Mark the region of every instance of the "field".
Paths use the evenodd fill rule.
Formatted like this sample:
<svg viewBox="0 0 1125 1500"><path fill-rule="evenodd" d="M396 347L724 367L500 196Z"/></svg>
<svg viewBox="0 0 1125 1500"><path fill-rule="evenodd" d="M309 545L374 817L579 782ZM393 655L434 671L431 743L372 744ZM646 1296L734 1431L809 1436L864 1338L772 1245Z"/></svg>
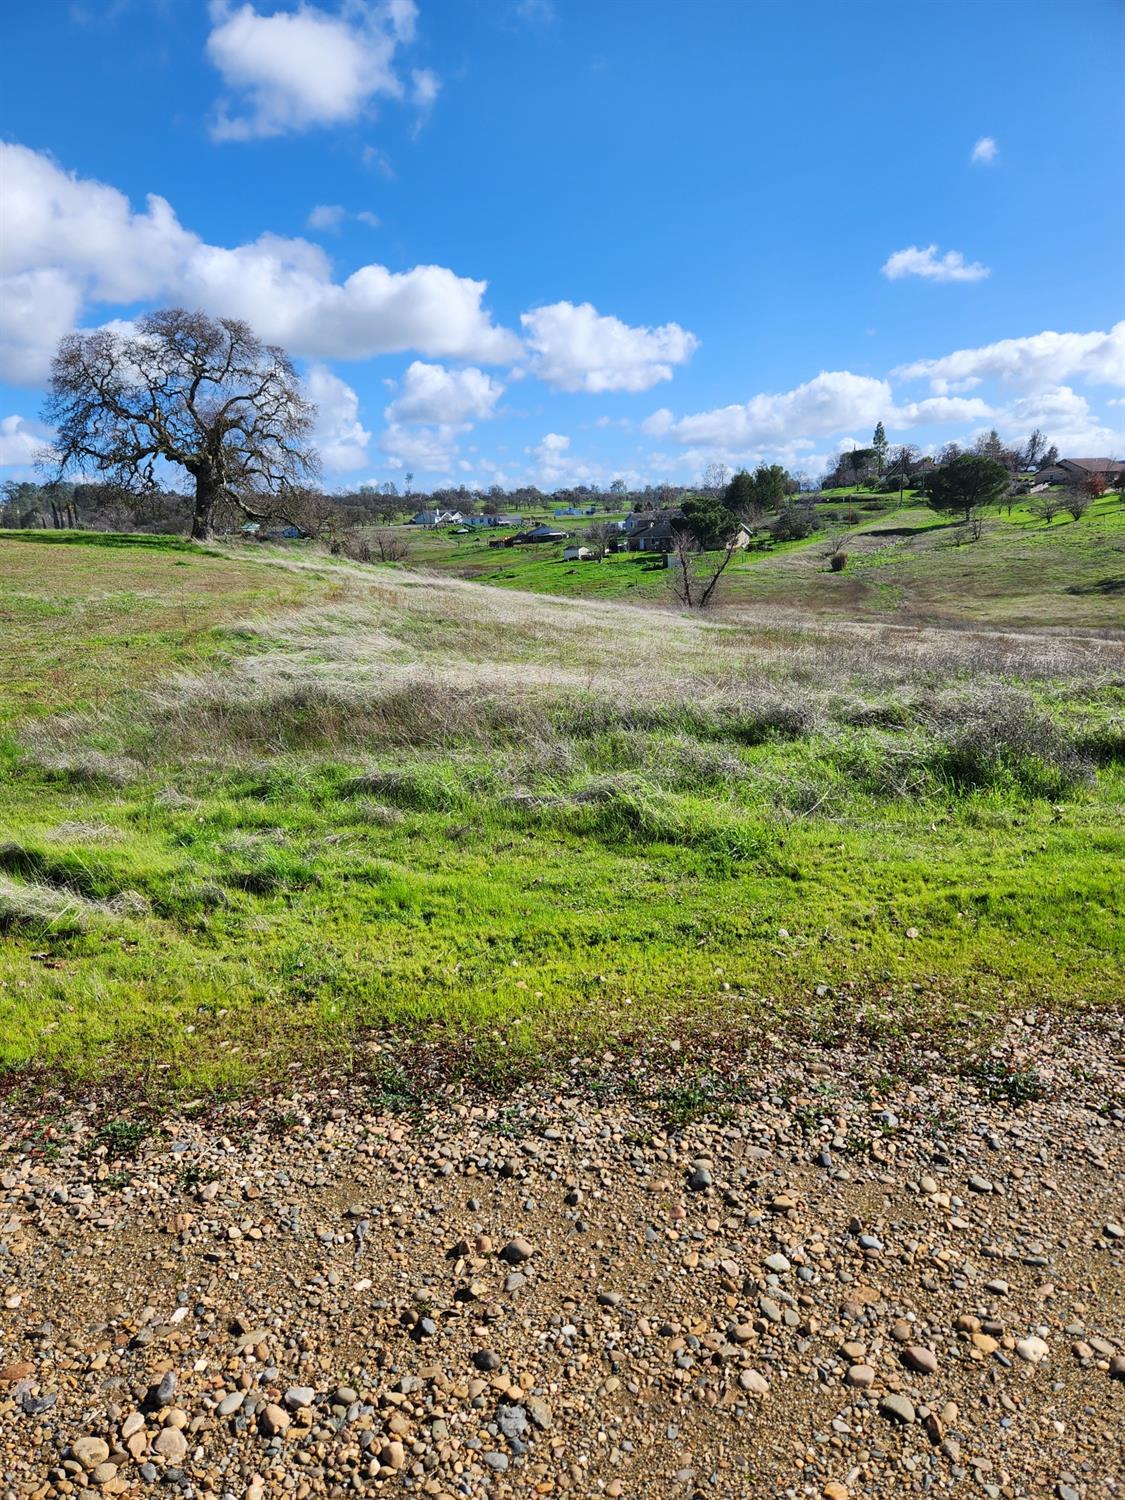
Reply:
<svg viewBox="0 0 1125 1500"><path fill-rule="evenodd" d="M724 577L723 604L861 620L924 624L1096 630L1125 624L1125 502L1120 495L1105 494L1078 523L1063 513L1047 525L1023 505L988 512L980 542L967 541L964 528L925 507L909 494L901 508L896 496L834 495L815 507L821 528L807 540L752 548L738 558ZM410 548L410 564L511 589L666 606L670 599L669 577L659 560L642 553L621 553L597 563L563 562L560 544L491 549L486 537L398 528ZM826 559L841 534L850 559L843 573L831 573ZM581 537L589 522L571 517L555 523Z"/></svg>
<svg viewBox="0 0 1125 1500"><path fill-rule="evenodd" d="M38 534L0 540L0 670L0 1064L14 1076L30 1071L194 1092L245 1089L296 1062L378 1071L381 1040L391 1032L444 1048L452 1066L497 1084L583 1050L680 1035L690 1052L742 1037L898 1037L920 1027L964 1057L980 1056L995 1026L1024 1007L1100 1012L1120 1004L1122 963L1123 647L1109 638L843 623L796 612L803 592L831 588L812 547L744 565L741 584L795 570L789 612L769 622L737 609L709 620L600 600L483 588L450 576L354 565L301 549L218 548ZM869 570L948 610L954 565L965 582L958 623L1071 605L1091 633L1119 627L1120 514L1112 505L1043 539L1016 515L993 532L1041 563L1020 573L1011 549L1006 597L982 598L966 571L981 552L961 546L936 584L912 544ZM1055 597L1063 575L1080 591Z"/></svg>

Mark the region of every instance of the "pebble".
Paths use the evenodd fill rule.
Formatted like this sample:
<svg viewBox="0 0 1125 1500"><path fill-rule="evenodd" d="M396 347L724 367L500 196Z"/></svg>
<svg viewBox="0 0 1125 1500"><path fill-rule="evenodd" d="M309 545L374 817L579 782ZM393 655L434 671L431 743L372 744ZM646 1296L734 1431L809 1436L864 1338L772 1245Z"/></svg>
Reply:
<svg viewBox="0 0 1125 1500"><path fill-rule="evenodd" d="M1016 1352L1020 1358L1029 1363L1037 1364L1047 1358L1049 1353L1049 1347L1043 1339L1036 1336L1029 1336L1018 1341L1015 1346Z"/></svg>
<svg viewBox="0 0 1125 1500"><path fill-rule="evenodd" d="M987 1495L1093 1494L1116 1439L1115 1395L1125 1377L1123 1330L1098 1287L1112 1279L1120 1244L1089 1206L1125 1175L1121 1132L1106 1125L1104 1099L1122 1096L1125 1052L1060 1046L1056 1015L1035 1068L1060 1074L1042 1099L1016 1105L964 1087L922 1036L910 1043L921 1062L910 1081L842 1041L828 1064L794 1051L752 1066L748 1103L673 1126L629 1089L605 1103L568 1078L499 1100L465 1090L402 1117L374 1112L360 1089L293 1083L281 1125L269 1105L212 1106L158 1128L124 1179L90 1147L98 1119L76 1110L50 1156L23 1147L26 1131L0 1136L0 1248L0 1300L21 1299L0 1366L0 1500L85 1500L158 1490L172 1500L307 1500L405 1491L425 1500L477 1500L507 1494L742 1500L754 1492L835 1500L972 1487ZM1056 1351L1044 1373L1031 1378L1033 1340ZM991 1197L964 1186L984 1158ZM1027 1066L1028 1029L1019 1021L1017 1060ZM1079 1054L1090 1080L1065 1072ZM82 1234L98 1255L73 1254Z"/></svg>
<svg viewBox="0 0 1125 1500"><path fill-rule="evenodd" d="M915 1406L906 1396L896 1393L883 1397L879 1404L879 1409L882 1414L892 1420L904 1424L913 1424L916 1417Z"/></svg>

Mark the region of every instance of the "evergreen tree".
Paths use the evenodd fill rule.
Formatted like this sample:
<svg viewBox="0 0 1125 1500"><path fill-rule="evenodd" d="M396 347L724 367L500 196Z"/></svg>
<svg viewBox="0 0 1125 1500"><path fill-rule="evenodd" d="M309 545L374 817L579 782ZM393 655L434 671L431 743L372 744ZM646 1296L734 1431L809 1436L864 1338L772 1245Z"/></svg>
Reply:
<svg viewBox="0 0 1125 1500"><path fill-rule="evenodd" d="M723 494L723 501L727 508L738 515L760 504L755 479L744 469L737 472L727 485Z"/></svg>
<svg viewBox="0 0 1125 1500"><path fill-rule="evenodd" d="M998 502L1006 490L1010 480L1008 472L1000 462L983 454L961 454L937 470L929 481L926 503L935 510L961 513L967 523L975 509Z"/></svg>
<svg viewBox="0 0 1125 1500"><path fill-rule="evenodd" d="M876 425L871 446L874 455L877 474L881 478L885 474L888 447L888 443L883 422L880 420Z"/></svg>

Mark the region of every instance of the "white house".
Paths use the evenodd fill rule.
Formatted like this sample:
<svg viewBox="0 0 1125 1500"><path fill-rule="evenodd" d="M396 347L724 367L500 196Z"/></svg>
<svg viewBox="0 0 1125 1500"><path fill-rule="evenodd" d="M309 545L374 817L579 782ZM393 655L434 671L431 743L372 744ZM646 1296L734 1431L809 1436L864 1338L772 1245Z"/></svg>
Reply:
<svg viewBox="0 0 1125 1500"><path fill-rule="evenodd" d="M449 525L461 524L465 519L462 512L456 510L450 511L438 509L423 509L416 513L411 519L409 524L426 527L435 527Z"/></svg>

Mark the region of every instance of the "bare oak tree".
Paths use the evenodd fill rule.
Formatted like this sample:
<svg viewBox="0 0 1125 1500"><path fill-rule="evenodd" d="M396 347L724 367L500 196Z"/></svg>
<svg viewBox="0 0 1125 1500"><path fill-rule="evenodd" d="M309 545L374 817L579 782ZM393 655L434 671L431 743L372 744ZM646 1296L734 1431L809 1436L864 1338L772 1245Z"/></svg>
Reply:
<svg viewBox="0 0 1125 1500"><path fill-rule="evenodd" d="M227 502L257 521L286 514L286 501L305 494L304 481L317 471L317 458L309 443L315 409L303 398L293 365L283 349L262 343L245 322L171 308L143 316L127 336L104 329L64 337L54 359L45 416L58 430L52 457L58 473L91 470L120 489L140 493L157 488L161 463L182 468L195 483L191 537L203 541L213 537L216 509Z"/></svg>
<svg viewBox="0 0 1125 1500"><path fill-rule="evenodd" d="M702 569L697 564L703 557L698 540L688 527L678 526L672 530L672 553L669 561L672 572L671 585L674 596L684 608L705 609L713 603L721 579L734 556L737 548L733 538L724 545L716 562L708 562Z"/></svg>

